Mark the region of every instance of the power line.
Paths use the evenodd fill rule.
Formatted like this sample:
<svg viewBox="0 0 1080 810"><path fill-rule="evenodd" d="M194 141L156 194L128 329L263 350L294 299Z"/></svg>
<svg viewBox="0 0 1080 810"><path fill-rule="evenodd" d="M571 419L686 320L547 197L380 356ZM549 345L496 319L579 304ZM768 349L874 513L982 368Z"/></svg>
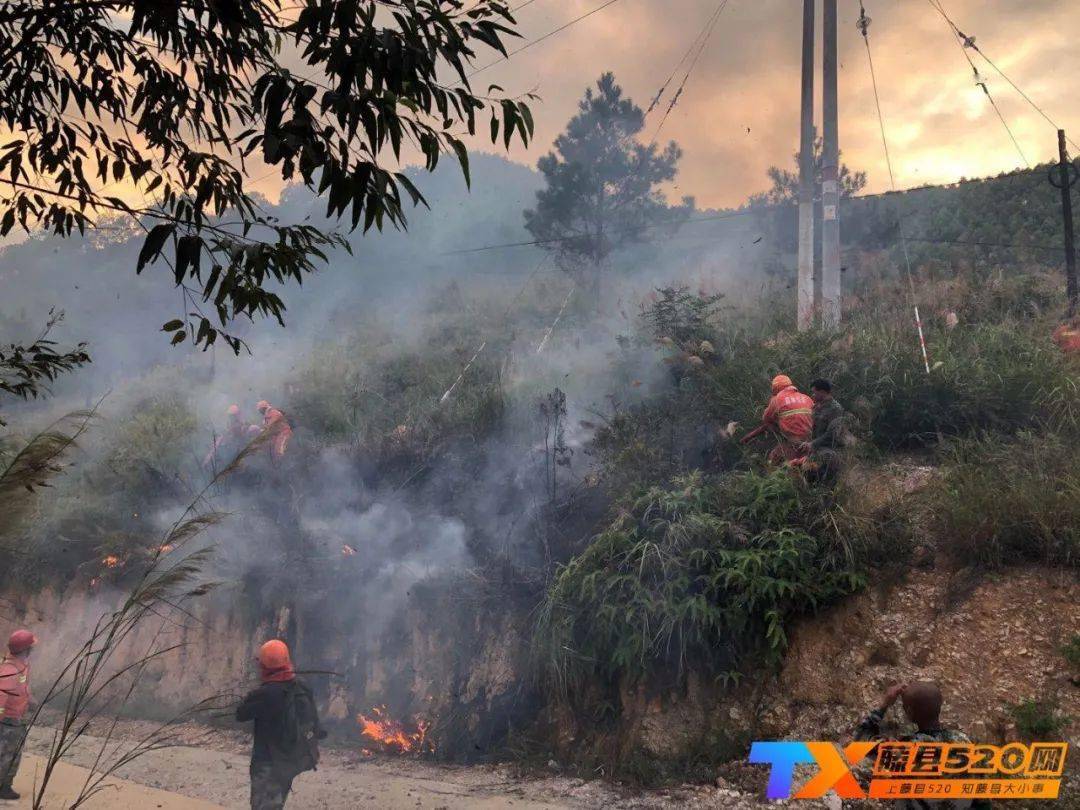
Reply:
<svg viewBox="0 0 1080 810"><path fill-rule="evenodd" d="M907 241L935 244L967 246L986 247L995 247L1032 250L1059 252L1063 252L1064 248L1060 246L1055 246L1032 244L1008 243L973 240L954 240L923 238L907 236Z"/></svg>
<svg viewBox="0 0 1080 810"><path fill-rule="evenodd" d="M957 28L953 26L944 10L941 0L927 0L930 4L949 24L951 34L959 46L964 57L972 70L976 85L982 89L1002 125L1005 129L1025 165L1030 169L1031 165L992 96L987 85L967 51L966 41L960 34Z"/></svg>
<svg viewBox="0 0 1080 810"><path fill-rule="evenodd" d="M651 102L645 113L646 116L653 111L660 101L664 93L679 70L690 56L703 36L713 15L711 13L694 39L668 77L661 86Z"/></svg>
<svg viewBox="0 0 1080 810"><path fill-rule="evenodd" d="M690 76L709 40L720 16L730 0L720 0L716 8L707 20L702 29L660 90L651 104L646 114L653 109L660 100L661 96L690 54L695 52L680 84L668 105L652 137L650 145L655 143L667 119L679 100Z"/></svg>
<svg viewBox="0 0 1080 810"><path fill-rule="evenodd" d="M1062 128L1037 104L993 61L983 51L977 44L975 36L968 36L957 26L944 10L944 8L930 0L931 4L941 15L953 30L957 37L962 41L965 48L970 48L980 55L990 66L999 75L1034 109L1057 131ZM1076 149L1080 150L1080 146L1068 138L1069 143Z"/></svg>
<svg viewBox="0 0 1080 810"><path fill-rule="evenodd" d="M895 190L896 186L880 99L868 36L870 21L866 15L862 0L860 0L860 14L858 25L863 37L871 77L875 103L891 187ZM896 211L899 231L905 264L906 275L923 359L926 373L930 375L930 367L912 274L910 258L905 236L902 212L898 200Z"/></svg>
<svg viewBox="0 0 1080 810"><path fill-rule="evenodd" d="M720 15L728 4L728 0L722 0L710 21L704 36L680 84L670 102L653 134L650 145L655 144L659 137L660 133L668 118L680 99L685 87L709 40L715 27Z"/></svg>
<svg viewBox="0 0 1080 810"><path fill-rule="evenodd" d="M605 3L581 15L535 39L508 53L502 58L481 67L468 74L470 78L508 60L512 57L552 37L591 16L611 6L620 0L609 0Z"/></svg>
<svg viewBox="0 0 1080 810"><path fill-rule="evenodd" d="M720 221L759 215L781 209L794 203L780 203L778 204L725 212L713 215L689 218L680 222L657 222L641 226L646 230L662 227ZM444 251L441 255L459 255L522 247L540 246L574 240L582 237L577 235L563 237L490 244L472 248L466 248ZM842 203L847 204L892 196L931 191L941 187L924 185L903 189L894 188L889 191L842 199ZM1020 245L1000 243L984 243L990 246L1044 248L1036 245ZM991 178L980 182L994 182L1002 178ZM1044 249L1060 249L1048 247Z"/></svg>
<svg viewBox="0 0 1080 810"><path fill-rule="evenodd" d="M457 255L484 252L493 250L552 244L580 239L580 235L487 245L479 247L446 251L441 255ZM769 207L750 210L737 211L697 218L689 218L681 222L657 222L644 225L641 229L648 230L660 227L669 227L676 225L725 220L761 214L773 208Z"/></svg>

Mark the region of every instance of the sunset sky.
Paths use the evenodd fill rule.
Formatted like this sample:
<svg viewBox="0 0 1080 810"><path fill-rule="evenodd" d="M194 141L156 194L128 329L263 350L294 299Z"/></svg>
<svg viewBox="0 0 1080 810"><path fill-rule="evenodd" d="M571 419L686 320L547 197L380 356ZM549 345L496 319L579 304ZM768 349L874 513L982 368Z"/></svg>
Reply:
<svg viewBox="0 0 1080 810"><path fill-rule="evenodd" d="M766 170L775 164L791 169L798 135L802 3L798 0L728 0L679 102L663 126L659 141L676 140L685 152L671 196L694 195L700 208L735 206L768 186ZM864 0L871 20L870 38L898 188L994 174L1025 165L982 90L976 85L963 51L930 0ZM508 158L533 167L574 113L585 88L609 69L627 94L645 109L705 26L721 0L615 0L610 5L502 62L485 48L475 64L488 67L472 79L480 93L497 83L508 97L534 91L535 140L528 150L514 143ZM1076 0L940 0L949 16L1076 142L1080 144L1080 10ZM845 163L869 173L868 193L886 191L889 185L866 53L856 25L859 0L840 0L840 141ZM981 56L968 50L1031 165L1057 158L1056 131ZM507 43L513 51L604 5L606 0L509 0L516 6L521 38ZM280 178L257 159L249 163L250 188L276 200L283 187ZM664 101L648 118L641 138L651 138L684 71L686 63L672 80ZM127 183L110 183L111 193L139 202L143 196ZM483 135L469 141L473 150L504 153ZM284 57L301 75L307 72L298 59ZM816 59L820 108L820 43ZM14 232L0 244L23 238Z"/></svg>
<svg viewBox="0 0 1080 810"><path fill-rule="evenodd" d="M681 144L685 152L677 192L695 195L700 206L733 206L767 185L764 174L769 165L789 165L797 144L801 9L799 0L730 0L662 135ZM948 27L927 0L866 0L873 52L899 187L998 173L1024 164L983 94ZM534 106L537 128L535 144L527 151L517 147L509 157L533 165L571 116L584 88L606 70L613 70L627 93L644 108L676 65L715 8L717 0L619 0L611 6L476 77L478 89L497 82L511 96L533 89L543 99ZM943 0L947 13L1022 89L1079 142L1080 18L1075 0ZM840 0L840 138L846 163L869 172L869 191L887 190L888 184L865 50L856 26L858 0ZM994 97L1031 164L1056 157L1056 132L1007 83L973 53ZM597 6L604 0L534 0L517 14L524 41L532 40ZM663 108L650 115L645 132L652 134ZM480 138L475 147L492 149Z"/></svg>

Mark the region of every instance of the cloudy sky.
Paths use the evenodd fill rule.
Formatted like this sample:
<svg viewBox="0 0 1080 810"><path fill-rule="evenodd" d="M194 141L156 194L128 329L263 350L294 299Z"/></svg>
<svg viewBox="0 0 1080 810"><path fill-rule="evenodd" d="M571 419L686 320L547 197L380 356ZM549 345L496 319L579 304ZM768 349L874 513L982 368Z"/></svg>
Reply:
<svg viewBox="0 0 1080 810"><path fill-rule="evenodd" d="M871 42L898 188L992 174L1056 158L1056 130L977 54L969 51L1024 153L1022 158L973 76L962 49L933 5L937 2L995 63L1080 144L1080 9L1076 0L864 0L871 19ZM685 152L672 196L695 195L700 207L733 206L767 187L766 169L775 164L790 168L798 140L801 0L729 0L659 138L677 140ZM472 79L478 92L495 82L511 97L532 91L541 97L533 106L537 134L529 150L514 143L509 158L532 167L575 112L583 91L605 71L612 70L626 93L644 108L674 72L668 99L686 70L675 70L722 0L509 0L518 6L519 38L510 50L539 39L591 11L597 12L496 65L492 51L482 53L476 64L490 67ZM889 188L866 54L856 26L859 0L840 0L840 139L846 164L869 173L868 193ZM282 189L281 179L256 160L249 164L253 188L276 200ZM666 108L664 103L648 117L642 138L651 138ZM138 201L143 197L123 182L110 192ZM469 143L474 150L497 151L484 136ZM1 244L24 237L13 231Z"/></svg>
<svg viewBox="0 0 1080 810"><path fill-rule="evenodd" d="M799 0L730 0L661 137L675 139L686 150L677 192L696 195L701 206L733 205L767 185L763 174L770 165L789 164L797 143L801 10ZM959 46L929 0L865 0L872 21L870 36L897 177L901 187L995 173L1024 164L975 80ZM534 89L543 99L535 106L537 141L528 151L516 147L510 158L533 165L572 114L584 88L606 70L613 70L626 92L644 108L689 47L716 6L718 0L617 0L611 6L476 77L479 88L495 81L511 95ZM1075 0L942 0L946 11L963 31L976 37L980 48L1079 143L1080 15ZM865 51L856 27L858 0L840 0L840 73L841 145L847 164L869 171L869 191L884 191L888 184ZM1056 132L1000 76L973 54L1002 112L1031 164L1056 156ZM533 0L517 14L524 41L532 40L602 4L604 0ZM645 132L652 133L662 110L650 116Z"/></svg>

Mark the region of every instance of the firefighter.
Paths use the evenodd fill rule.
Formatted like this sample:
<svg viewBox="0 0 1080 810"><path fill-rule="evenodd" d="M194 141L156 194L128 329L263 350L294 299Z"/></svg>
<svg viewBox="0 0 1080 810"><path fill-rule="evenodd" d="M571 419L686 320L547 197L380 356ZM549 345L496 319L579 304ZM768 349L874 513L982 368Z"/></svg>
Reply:
<svg viewBox="0 0 1080 810"><path fill-rule="evenodd" d="M20 795L13 790L13 782L20 764L26 733L24 717L32 698L30 687L30 666L29 659L32 648L36 643L36 637L29 630L21 629L12 633L8 641L8 654L0 663L0 800L16 800Z"/></svg>
<svg viewBox="0 0 1080 810"><path fill-rule="evenodd" d="M803 457L792 462L792 466L799 467L808 480L820 482L835 480L840 468L842 448L852 443L852 439L847 429L845 410L833 396L831 383L824 379L817 379L811 385L811 395L814 402L812 439L797 446Z"/></svg>
<svg viewBox="0 0 1080 810"><path fill-rule="evenodd" d="M768 456L770 464L778 465L795 460L801 456L800 445L811 439L813 428L812 418L814 402L810 397L798 391L788 376L781 374L774 377L771 384L772 396L762 416L761 425L744 436L740 443L746 444L768 430L777 434L778 443Z"/></svg>
<svg viewBox="0 0 1080 810"><path fill-rule="evenodd" d="M258 653L261 685L247 695L236 711L237 722L254 721L253 742L250 769L252 810L282 810L295 777L303 772L316 769L319 758L318 741L327 735L321 728L313 695L309 687L296 677L287 644L279 640L270 640L263 644Z"/></svg>
<svg viewBox="0 0 1080 810"><path fill-rule="evenodd" d="M292 435L292 428L282 411L274 407L267 400L262 400L257 403L257 409L263 416L263 431L270 435L270 449L271 457L276 461L280 461L284 456Z"/></svg>
<svg viewBox="0 0 1080 810"><path fill-rule="evenodd" d="M1052 338L1055 343L1064 354L1072 354L1080 351L1080 316L1072 318L1058 326L1053 333Z"/></svg>
<svg viewBox="0 0 1080 810"><path fill-rule="evenodd" d="M879 704L862 719L856 728L854 736L855 740L890 740L931 744L970 744L970 738L962 731L941 726L940 716L943 699L940 687L935 682L917 682L909 684L897 684L886 690ZM920 810L931 807L948 810L991 810L992 802L984 797L969 799L965 798L932 800L913 798L902 799L892 806L904 810ZM883 733L884 718L889 709L899 699L902 703L904 715L916 728L914 732L898 736L888 736Z"/></svg>
<svg viewBox="0 0 1080 810"><path fill-rule="evenodd" d="M244 421L242 417L239 405L233 404L227 410L227 425L223 433L215 439L214 444L204 460L204 467L209 467L215 458L220 454L227 456L235 456L253 437L259 433L259 428Z"/></svg>

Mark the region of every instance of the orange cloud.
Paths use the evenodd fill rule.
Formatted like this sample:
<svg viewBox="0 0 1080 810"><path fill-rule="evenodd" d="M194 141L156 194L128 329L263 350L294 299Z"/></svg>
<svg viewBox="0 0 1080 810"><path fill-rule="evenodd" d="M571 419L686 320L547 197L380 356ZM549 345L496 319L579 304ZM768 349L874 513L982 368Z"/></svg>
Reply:
<svg viewBox="0 0 1080 810"><path fill-rule="evenodd" d="M685 150L677 193L695 195L703 206L735 205L766 185L765 172L770 165L789 165L798 140L800 12L796 2L747 3L731 0L690 78L680 102L665 123L661 139L675 139ZM867 0L871 42L898 184L907 186L996 173L1023 165L1021 158L983 94L948 27L928 2ZM613 70L626 91L644 108L675 66L716 6L714 0L623 0L476 77L478 84L498 83L511 95L535 88L543 100L535 106L536 142L529 150L515 149L510 158L531 164L550 147L586 87L605 70ZM951 18L1060 124L1080 136L1080 112L1069 102L1080 67L1075 10L1067 0L945 0ZM840 16L840 135L846 163L868 171L870 192L889 188L864 45L855 25L859 7L843 1ZM1035 163L1056 157L1056 135L1051 126L976 55L972 54L1028 160ZM528 41L599 5L599 0L539 1L520 11L521 30ZM646 133L652 134L664 105L647 122ZM485 138L478 137L472 145L490 150Z"/></svg>

